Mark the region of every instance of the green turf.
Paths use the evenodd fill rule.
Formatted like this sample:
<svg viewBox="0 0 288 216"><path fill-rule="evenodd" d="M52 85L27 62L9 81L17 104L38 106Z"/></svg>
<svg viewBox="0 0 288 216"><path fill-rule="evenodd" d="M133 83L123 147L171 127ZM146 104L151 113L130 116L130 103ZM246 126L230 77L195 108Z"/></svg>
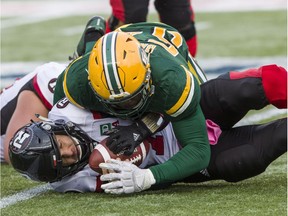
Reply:
<svg viewBox="0 0 288 216"><path fill-rule="evenodd" d="M43 62L52 61L67 61L70 54L71 56L75 49L86 24L88 20L91 16L87 16L83 17L68 17L59 19L55 19L38 23L28 24L11 28L4 29L1 34L2 38L2 62L11 61L45 61ZM83 30L80 30L78 34L66 35L62 32L68 28L83 26Z"/></svg>
<svg viewBox="0 0 288 216"><path fill-rule="evenodd" d="M21 191L25 189L39 185L39 183L32 181L28 180L24 178L20 175L13 169L7 164L1 164L1 198Z"/></svg>
<svg viewBox="0 0 288 216"><path fill-rule="evenodd" d="M287 155L283 155L270 165L265 173L251 179L246 180L239 183L229 183L222 181L209 182L198 184L186 184L178 183L167 189L156 191L149 191L133 195L116 196L104 194L96 194L92 193L86 194L61 194L51 191L45 193L33 199L2 209L2 214L13 216L20 212L22 216L29 215L78 215L121 215L125 216L144 215L174 216L182 215L221 216L225 215L230 216L237 215L266 216L282 216L286 215L287 198L287 184L286 171ZM15 182L11 182L11 186L14 184L16 188L18 184L24 182L19 179ZM11 179L17 179L15 176Z"/></svg>
<svg viewBox="0 0 288 216"><path fill-rule="evenodd" d="M223 13L198 13L196 17L196 22L200 23L208 23L210 28L198 31L198 37L199 41L198 50L198 57L231 56L280 56L286 55L287 47L287 38L286 11L274 11L270 12L245 12ZM87 21L91 16L83 17L71 17L52 20L34 24L29 24L2 30L2 41L1 45L3 62L10 61L66 61L68 56L72 54L81 35L81 30L77 33L73 35L66 35L62 32L68 28L83 26L83 30ZM157 16L150 16L149 21L157 21Z"/></svg>
<svg viewBox="0 0 288 216"><path fill-rule="evenodd" d="M203 57L212 56L243 56L247 57L254 56L272 56L276 55L287 56L287 11L276 11L272 12L250 12L226 13L219 16L219 13L198 14L198 21L208 22L211 25L211 29L199 31L199 50L198 55Z"/></svg>

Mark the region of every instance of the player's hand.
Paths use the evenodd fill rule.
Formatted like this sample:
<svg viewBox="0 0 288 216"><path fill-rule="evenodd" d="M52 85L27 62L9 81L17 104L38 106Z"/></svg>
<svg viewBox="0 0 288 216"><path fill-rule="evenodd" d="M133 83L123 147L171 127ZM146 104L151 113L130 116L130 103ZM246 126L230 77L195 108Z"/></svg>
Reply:
<svg viewBox="0 0 288 216"><path fill-rule="evenodd" d="M107 181L109 182L100 186L106 193L117 194L126 194L130 193L139 192L150 188L156 181L152 173L149 169L141 169L129 162L110 159L112 160L99 164L100 168L110 170L114 170L114 173L105 174L100 177L100 181Z"/></svg>
<svg viewBox="0 0 288 216"><path fill-rule="evenodd" d="M141 124L136 122L128 126L118 126L116 127L112 130L105 133L105 135L109 135L106 145L114 154L118 154L123 150L125 155L131 155L136 147L141 144L141 142L150 135L151 135L151 132L145 127Z"/></svg>

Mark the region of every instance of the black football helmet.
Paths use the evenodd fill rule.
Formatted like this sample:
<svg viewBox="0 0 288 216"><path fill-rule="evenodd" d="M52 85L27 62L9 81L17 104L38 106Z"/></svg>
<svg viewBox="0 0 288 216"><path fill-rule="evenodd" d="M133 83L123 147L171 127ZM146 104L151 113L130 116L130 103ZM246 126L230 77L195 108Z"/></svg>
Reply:
<svg viewBox="0 0 288 216"><path fill-rule="evenodd" d="M9 156L13 167L24 176L36 181L47 182L53 182L58 181L65 177L73 174L81 170L88 163L90 155L96 143L81 129L72 122L66 122L62 120L57 120L55 121L33 122L24 126L16 132L9 145ZM80 146L82 154L78 154L78 161L74 164L67 166L62 166L62 160L55 136L56 135L67 135L71 137L75 144Z"/></svg>

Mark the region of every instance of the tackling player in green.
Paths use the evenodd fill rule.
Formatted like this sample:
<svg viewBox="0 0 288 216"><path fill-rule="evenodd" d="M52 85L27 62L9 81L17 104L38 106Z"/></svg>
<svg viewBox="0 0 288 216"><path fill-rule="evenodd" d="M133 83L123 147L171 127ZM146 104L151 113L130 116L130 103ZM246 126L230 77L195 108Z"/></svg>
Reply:
<svg viewBox="0 0 288 216"><path fill-rule="evenodd" d="M167 121L171 122L177 139L183 148L165 163L153 166L148 169L133 169L124 163L118 162L104 165L121 173L128 170L132 183L131 190L122 192L138 192L149 188L153 185L171 183L187 177L200 171L208 165L210 157L210 149L206 129L205 120L200 103L200 84L206 81L205 75L189 53L183 37L172 27L158 23L138 23L124 26L111 33L107 34L99 39L91 51L73 61L60 76L57 81L54 98L54 103L66 96L73 104L85 109L107 113L122 118L126 118L136 120L132 125L119 128L113 132L107 145L115 153L125 150L127 154L131 154L136 146L145 138L161 128ZM224 113L229 117L234 115L228 123L228 127L232 127L238 120L242 118L245 111L258 106L264 106L269 102L253 101L253 104L244 104L244 109L238 112ZM282 71L277 67L270 66L256 70L259 77L270 71ZM211 108L218 111L222 114L221 105L217 100L210 98L216 106ZM102 180L119 180L119 176L113 177L104 175ZM106 192L113 192L114 187L108 184L104 188ZM273 104L273 93L268 100ZM206 103L203 108L209 108L210 103ZM240 105L242 101L237 101L236 105ZM226 77L227 81L234 77ZM220 118L217 124L222 123ZM235 106L232 102L230 106Z"/></svg>
<svg viewBox="0 0 288 216"><path fill-rule="evenodd" d="M91 52L77 59L69 65L65 72L58 78L55 91L54 102L65 96L73 103L82 108L103 112L122 118L139 119L146 112L160 113L166 121L171 121L177 138L183 147L181 151L164 164L152 167L146 174L156 183L170 183L182 179L207 167L210 156L210 149L206 130L205 119L200 107L200 91L199 84L205 80L205 76L195 61L191 58L185 41L178 31L168 25L157 23L140 23L122 27L115 32L110 33L99 39ZM135 125L125 130L132 134L135 130ZM121 141L116 145L116 151L120 151ZM136 131L137 136L142 133Z"/></svg>

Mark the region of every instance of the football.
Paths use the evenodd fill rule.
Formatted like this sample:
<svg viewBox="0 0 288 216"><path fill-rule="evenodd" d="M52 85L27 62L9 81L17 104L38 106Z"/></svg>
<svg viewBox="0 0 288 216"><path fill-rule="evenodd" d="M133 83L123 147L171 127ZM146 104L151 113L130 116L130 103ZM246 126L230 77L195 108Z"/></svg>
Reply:
<svg viewBox="0 0 288 216"><path fill-rule="evenodd" d="M103 169L99 168L99 164L104 162L110 159L115 159L119 158L123 161L129 161L137 166L141 165L141 164L145 159L150 149L150 144L147 140L143 141L140 145L136 147L132 155L128 156L124 155L123 152L118 153L120 154L115 154L111 151L109 149L106 145L106 140L108 139L104 139L98 144L96 146L93 150L90 156L89 160L89 164L90 168L99 173L102 174L102 170Z"/></svg>

